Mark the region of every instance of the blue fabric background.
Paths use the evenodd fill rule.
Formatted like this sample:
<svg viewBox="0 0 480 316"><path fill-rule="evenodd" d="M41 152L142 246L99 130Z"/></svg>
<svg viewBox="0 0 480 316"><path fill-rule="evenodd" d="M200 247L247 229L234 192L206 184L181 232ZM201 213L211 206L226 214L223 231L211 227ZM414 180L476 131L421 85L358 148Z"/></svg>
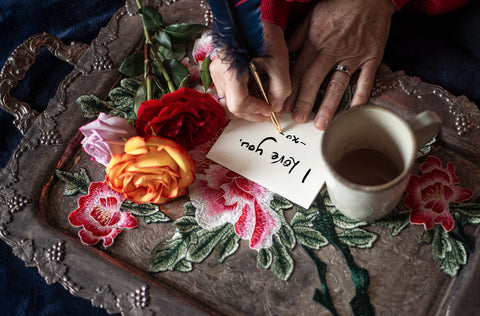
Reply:
<svg viewBox="0 0 480 316"><path fill-rule="evenodd" d="M480 3L476 1L463 9L443 16L429 17L405 11L394 14L390 38L385 53L384 61L394 70L405 70L407 74L420 77L423 81L438 84L456 95L464 94L477 104L480 104ZM125 3L121 0L88 0L80 1L58 0L0 0L0 62L2 66L12 50L29 37L38 33L47 32L56 36L68 44L73 40L89 43L97 36L99 29L107 24L111 16ZM72 296L59 285L47 285L35 268L26 268L24 264L12 254L10 248L0 240L0 315L107 315L104 310L92 307L89 301ZM12 94L41 112L49 100L53 96L60 81L72 70L71 66L57 60L45 52L38 57L36 63L27 76ZM21 140L21 136L12 125L12 117L0 109L0 168L5 167L12 151Z"/></svg>

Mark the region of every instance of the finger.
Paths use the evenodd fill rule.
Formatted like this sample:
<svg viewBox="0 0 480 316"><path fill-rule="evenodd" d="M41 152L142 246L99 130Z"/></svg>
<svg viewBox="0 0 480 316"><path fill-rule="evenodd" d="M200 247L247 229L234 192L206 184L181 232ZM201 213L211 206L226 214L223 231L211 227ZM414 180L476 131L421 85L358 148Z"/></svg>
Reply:
<svg viewBox="0 0 480 316"><path fill-rule="evenodd" d="M297 52L301 49L304 42L307 37L310 25L311 13L302 21L302 22L297 28L293 30L293 32L288 36L287 40L287 44L288 50L290 54L293 53Z"/></svg>
<svg viewBox="0 0 480 316"><path fill-rule="evenodd" d="M285 99L291 94L291 88L289 68L289 56L287 46L285 41L283 29L277 25L266 22L264 25L264 40L267 46L266 54L272 57L268 58L264 58L260 59L263 67L269 75L269 82L268 97L274 112L278 112L282 110Z"/></svg>
<svg viewBox="0 0 480 316"><path fill-rule="evenodd" d="M304 74L302 79L300 88L293 113L293 117L296 122L301 123L306 122L313 108L321 84L327 75L331 68L331 62L324 60L323 56L318 55L309 68Z"/></svg>
<svg viewBox="0 0 480 316"><path fill-rule="evenodd" d="M292 69L291 74L291 83L292 91L290 96L285 101L283 110L286 112L290 112L294 109L298 94L302 85L302 81L306 71L308 67L310 67L316 55L316 51L315 47L308 42L306 42L303 48Z"/></svg>
<svg viewBox="0 0 480 316"><path fill-rule="evenodd" d="M356 88L353 99L352 98L351 106L354 106L368 103L370 97L374 82L376 72L379 64L376 60L371 60L363 65L358 79Z"/></svg>
<svg viewBox="0 0 480 316"><path fill-rule="evenodd" d="M328 83L324 97L314 121L314 125L317 129L321 130L325 129L328 123L333 117L336 111L346 89L350 80L350 75L344 72L338 71L334 71ZM348 70L352 68L347 67Z"/></svg>

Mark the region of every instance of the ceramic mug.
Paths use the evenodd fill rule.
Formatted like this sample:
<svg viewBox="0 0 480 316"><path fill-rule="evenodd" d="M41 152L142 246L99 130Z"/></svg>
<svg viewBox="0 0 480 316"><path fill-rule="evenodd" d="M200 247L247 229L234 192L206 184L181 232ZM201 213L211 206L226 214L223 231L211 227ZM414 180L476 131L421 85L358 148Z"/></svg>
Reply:
<svg viewBox="0 0 480 316"><path fill-rule="evenodd" d="M397 205L403 195L411 174L417 151L440 131L441 125L441 120L436 113L429 111L422 112L408 122L387 109L370 105L362 105L347 110L338 114L328 125L322 139L321 150L325 165L327 190L332 201L335 205L345 216L357 220L373 220L385 216Z"/></svg>

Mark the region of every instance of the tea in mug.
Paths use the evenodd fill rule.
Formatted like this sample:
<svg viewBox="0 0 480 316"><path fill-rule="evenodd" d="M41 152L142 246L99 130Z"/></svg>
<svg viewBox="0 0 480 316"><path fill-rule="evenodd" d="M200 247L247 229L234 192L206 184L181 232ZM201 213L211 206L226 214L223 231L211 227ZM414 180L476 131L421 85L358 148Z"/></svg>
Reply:
<svg viewBox="0 0 480 316"><path fill-rule="evenodd" d="M372 186L379 185L390 181L397 177L402 172L393 161L385 154L379 151L371 149L355 149L355 150L348 152L344 155L334 164L334 168L342 177L355 184Z"/></svg>

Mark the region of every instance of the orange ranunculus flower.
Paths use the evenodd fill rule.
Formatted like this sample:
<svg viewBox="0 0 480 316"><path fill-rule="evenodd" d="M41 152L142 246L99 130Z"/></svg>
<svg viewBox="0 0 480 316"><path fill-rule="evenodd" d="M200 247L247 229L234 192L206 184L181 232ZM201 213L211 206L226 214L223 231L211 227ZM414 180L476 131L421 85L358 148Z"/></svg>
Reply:
<svg viewBox="0 0 480 316"><path fill-rule="evenodd" d="M125 153L113 155L106 169L106 176L105 180L113 190L123 193L126 198L136 203L146 203L148 202L158 204L165 203L175 198L183 195L187 193L187 188L194 180L194 173L195 165L193 160L185 149L173 141L157 136L148 136L144 138L137 136L129 139L125 145Z"/></svg>

